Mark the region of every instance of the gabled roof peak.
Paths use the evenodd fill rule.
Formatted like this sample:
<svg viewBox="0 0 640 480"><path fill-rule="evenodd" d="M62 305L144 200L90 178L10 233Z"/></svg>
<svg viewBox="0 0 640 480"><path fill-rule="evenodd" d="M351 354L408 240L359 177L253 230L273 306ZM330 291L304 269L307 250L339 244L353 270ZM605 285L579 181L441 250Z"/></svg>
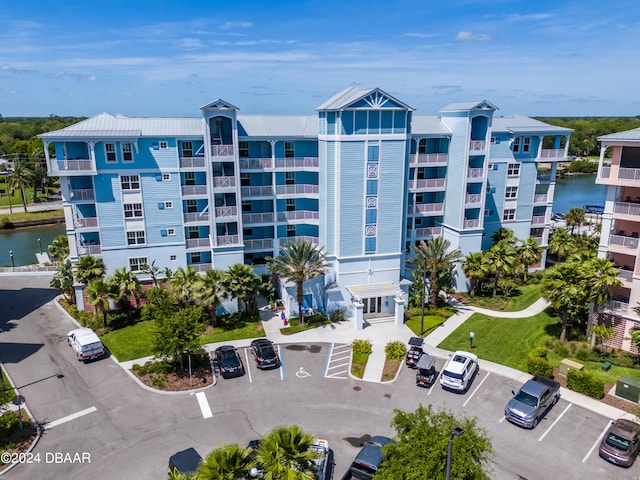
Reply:
<svg viewBox="0 0 640 480"><path fill-rule="evenodd" d="M239 110L239 108L220 98L219 98L201 107L200 106L200 110L214 109Z"/></svg>
<svg viewBox="0 0 640 480"><path fill-rule="evenodd" d="M498 110L498 107L489 102L485 100L480 101L455 102L448 105L444 107L441 111L460 111L483 110L489 110L493 111Z"/></svg>
<svg viewBox="0 0 640 480"><path fill-rule="evenodd" d="M387 109L389 103L393 104L396 109L398 107L414 111L415 109L380 89L378 88L366 88L351 86L340 92L315 109L319 111L326 110L343 110L351 107L356 108L361 108L363 107L354 105L362 100L367 105L372 108L378 107L383 108L387 103Z"/></svg>

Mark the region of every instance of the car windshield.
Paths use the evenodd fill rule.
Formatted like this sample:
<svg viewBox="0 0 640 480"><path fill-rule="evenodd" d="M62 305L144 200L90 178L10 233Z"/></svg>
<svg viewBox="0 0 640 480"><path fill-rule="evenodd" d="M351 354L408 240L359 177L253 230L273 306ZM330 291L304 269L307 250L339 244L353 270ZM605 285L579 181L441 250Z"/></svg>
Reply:
<svg viewBox="0 0 640 480"><path fill-rule="evenodd" d="M606 439L606 444L620 451L629 451L630 442L629 440L613 433L610 433Z"/></svg>
<svg viewBox="0 0 640 480"><path fill-rule="evenodd" d="M515 397L516 400L529 406L536 406L537 404L537 398L527 393L520 391Z"/></svg>
<svg viewBox="0 0 640 480"><path fill-rule="evenodd" d="M263 347L259 349L259 355L264 359L271 359L275 357L275 353L274 349L270 346L263 346Z"/></svg>
<svg viewBox="0 0 640 480"><path fill-rule="evenodd" d="M449 371L445 370L443 373L444 376L455 379L461 380L463 379L463 375L462 374Z"/></svg>
<svg viewBox="0 0 640 480"><path fill-rule="evenodd" d="M231 351L225 351L221 352L221 365L224 367L234 367L238 366L239 363L236 357L235 352Z"/></svg>

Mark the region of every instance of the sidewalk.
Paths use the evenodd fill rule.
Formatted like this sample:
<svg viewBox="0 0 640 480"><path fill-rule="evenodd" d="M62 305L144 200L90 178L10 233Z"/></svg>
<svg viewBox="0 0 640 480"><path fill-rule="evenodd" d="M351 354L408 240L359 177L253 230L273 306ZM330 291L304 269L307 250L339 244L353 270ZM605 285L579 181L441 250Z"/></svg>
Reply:
<svg viewBox="0 0 640 480"><path fill-rule="evenodd" d="M63 205L62 201L58 200L50 200L52 201L41 202L33 204L27 204L27 212L34 212L54 210L62 209ZM13 213L24 213L24 207L22 203L17 203L19 204L12 205L12 208L0 208L0 215L5 215Z"/></svg>

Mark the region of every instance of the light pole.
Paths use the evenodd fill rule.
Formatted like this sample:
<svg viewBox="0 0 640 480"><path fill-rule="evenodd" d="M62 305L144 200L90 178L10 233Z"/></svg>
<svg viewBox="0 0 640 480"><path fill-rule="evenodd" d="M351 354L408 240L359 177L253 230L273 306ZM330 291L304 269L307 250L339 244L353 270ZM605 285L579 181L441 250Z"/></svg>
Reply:
<svg viewBox="0 0 640 480"><path fill-rule="evenodd" d="M40 253L42 256L43 251L42 253L42 247L41 240L42 239L38 238L38 241Z"/></svg>
<svg viewBox="0 0 640 480"><path fill-rule="evenodd" d="M9 253L12 266L12 268L15 268L14 256L12 251L11 249Z"/></svg>
<svg viewBox="0 0 640 480"><path fill-rule="evenodd" d="M466 431L460 427L455 427L451 429L450 434L448 445L447 459L446 470L446 480L450 480L451 473L452 451L453 440L454 436L460 436Z"/></svg>

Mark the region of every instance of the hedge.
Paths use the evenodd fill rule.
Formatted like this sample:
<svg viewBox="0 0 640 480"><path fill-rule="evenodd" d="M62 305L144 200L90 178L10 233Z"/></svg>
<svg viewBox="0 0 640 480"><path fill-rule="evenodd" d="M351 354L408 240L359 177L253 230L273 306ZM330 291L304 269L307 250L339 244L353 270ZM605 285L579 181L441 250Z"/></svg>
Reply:
<svg viewBox="0 0 640 480"><path fill-rule="evenodd" d="M547 358L547 349L543 347L537 347L528 354L527 359L527 372L533 375L540 375L551 378L553 377L553 365Z"/></svg>
<svg viewBox="0 0 640 480"><path fill-rule="evenodd" d="M582 393L597 399L604 397L605 391L605 385L603 380L587 372L572 369L568 371L567 378L567 387L572 390Z"/></svg>

